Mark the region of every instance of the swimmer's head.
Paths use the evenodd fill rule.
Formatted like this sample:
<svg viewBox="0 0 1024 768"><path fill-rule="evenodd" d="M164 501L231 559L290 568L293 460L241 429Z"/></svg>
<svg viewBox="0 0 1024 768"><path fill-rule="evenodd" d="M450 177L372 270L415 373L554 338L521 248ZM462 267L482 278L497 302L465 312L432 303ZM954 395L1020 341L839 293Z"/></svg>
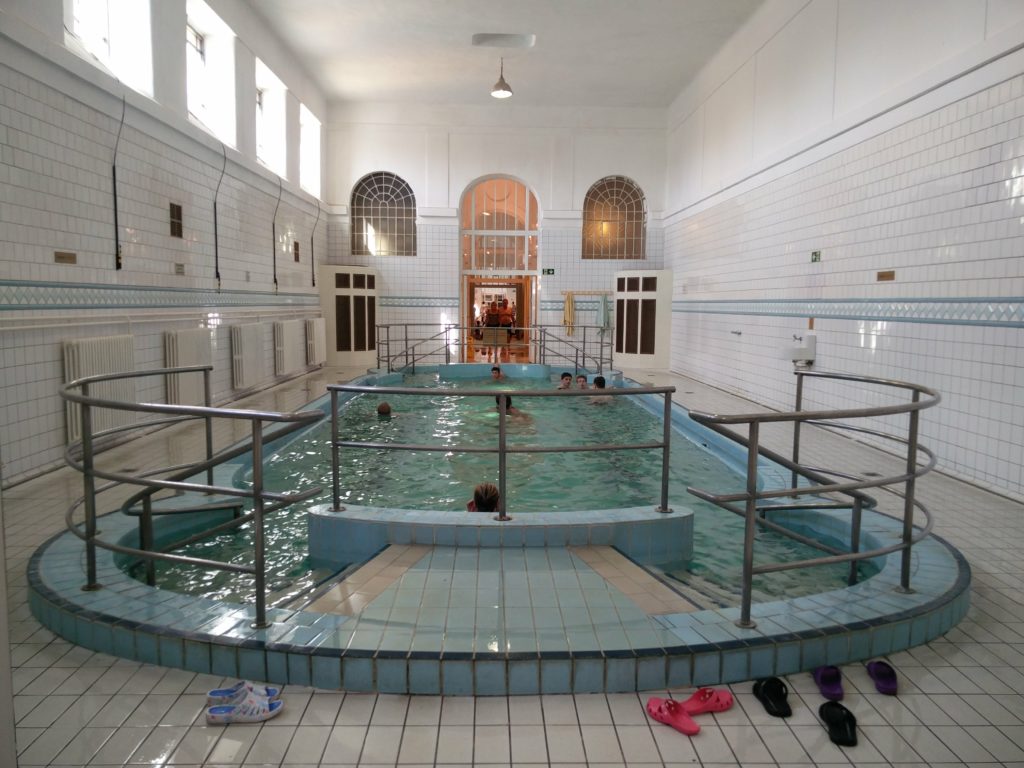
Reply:
<svg viewBox="0 0 1024 768"><path fill-rule="evenodd" d="M473 494L473 501L477 511L486 512L494 511L498 508L499 500L499 489L492 483L482 483L475 487Z"/></svg>
<svg viewBox="0 0 1024 768"><path fill-rule="evenodd" d="M601 389L605 388L606 384L606 379L602 376L596 376L593 383L596 388Z"/></svg>
<svg viewBox="0 0 1024 768"><path fill-rule="evenodd" d="M493 366L491 369L491 374L493 378L500 378L502 374L499 366Z"/></svg>
<svg viewBox="0 0 1024 768"><path fill-rule="evenodd" d="M380 403L377 407L377 414L380 416L391 416L391 406L386 401Z"/></svg>
<svg viewBox="0 0 1024 768"><path fill-rule="evenodd" d="M565 381L571 381L572 379L572 374L569 372L563 372L560 377L560 380L564 382Z"/></svg>

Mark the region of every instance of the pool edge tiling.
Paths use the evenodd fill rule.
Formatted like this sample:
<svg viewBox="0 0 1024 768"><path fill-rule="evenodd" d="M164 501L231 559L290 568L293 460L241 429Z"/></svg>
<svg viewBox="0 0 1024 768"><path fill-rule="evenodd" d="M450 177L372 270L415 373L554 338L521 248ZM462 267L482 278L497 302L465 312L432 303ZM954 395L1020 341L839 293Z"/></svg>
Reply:
<svg viewBox="0 0 1024 768"><path fill-rule="evenodd" d="M938 537L932 536L913 547L911 593L901 593L899 586L900 555L886 555L879 574L857 585L812 596L755 604L752 613L758 625L752 629L737 628L738 607L648 616L670 640L651 647L624 646L579 650L480 652L383 647L380 638L345 630L349 617L303 610L268 609L269 629L252 629L253 608L176 594L134 581L118 568L109 550L96 551L100 590L84 592L84 544L67 531L53 537L32 556L28 570L31 611L46 627L72 642L94 650L134 660L212 674L352 691L460 695L616 692L726 683L811 669L822 664L839 664L884 655L932 640L949 630L968 612L970 568L960 553ZM899 540L900 522L875 514L865 529L865 546L880 546ZM131 523L113 515L102 518L106 534ZM836 525L834 520L820 519L825 528Z"/></svg>

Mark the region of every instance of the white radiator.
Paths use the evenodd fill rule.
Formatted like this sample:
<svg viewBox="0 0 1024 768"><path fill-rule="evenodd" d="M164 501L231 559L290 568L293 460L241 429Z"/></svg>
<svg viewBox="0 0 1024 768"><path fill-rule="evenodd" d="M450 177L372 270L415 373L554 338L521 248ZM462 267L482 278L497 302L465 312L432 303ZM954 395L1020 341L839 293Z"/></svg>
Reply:
<svg viewBox="0 0 1024 768"><path fill-rule="evenodd" d="M323 365L327 358L326 349L325 318L316 318L305 320L306 344L306 365Z"/></svg>
<svg viewBox="0 0 1024 768"><path fill-rule="evenodd" d="M129 335L89 338L63 342L63 351L65 382L92 375L121 372L131 372L135 370L133 337ZM95 383L89 386L89 396L132 403L136 402L135 378L121 380ZM92 408L92 433L132 423L136 417L135 412L98 408ZM80 406L76 403L66 403L68 443L81 439Z"/></svg>
<svg viewBox="0 0 1024 768"><path fill-rule="evenodd" d="M207 329L193 329L167 332L164 336L165 366L169 368L212 364L211 332ZM171 404L200 405L205 404L204 378L202 372L183 374L170 374L166 376L166 401Z"/></svg>
<svg viewBox="0 0 1024 768"><path fill-rule="evenodd" d="M263 380L264 326L260 323L236 325L231 326L231 341L233 388L238 389L248 388L256 385Z"/></svg>
<svg viewBox="0 0 1024 768"><path fill-rule="evenodd" d="M304 329L302 320L290 320L274 322L275 366L275 374L279 376L294 373L305 367Z"/></svg>

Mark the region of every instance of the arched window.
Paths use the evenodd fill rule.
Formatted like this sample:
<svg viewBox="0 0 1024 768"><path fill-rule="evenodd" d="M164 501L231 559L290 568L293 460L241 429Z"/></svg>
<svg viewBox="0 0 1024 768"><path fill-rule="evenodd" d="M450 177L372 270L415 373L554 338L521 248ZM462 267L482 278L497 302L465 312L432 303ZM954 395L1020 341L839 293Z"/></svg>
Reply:
<svg viewBox="0 0 1024 768"><path fill-rule="evenodd" d="M394 174L386 172L374 172L363 177L355 186L352 193L350 210L352 255L391 256L416 256L416 204L415 197L409 184Z"/></svg>
<svg viewBox="0 0 1024 768"><path fill-rule="evenodd" d="M610 176L599 180L589 190L584 200L583 210L582 259L645 259L646 204L642 191L634 182L624 176Z"/></svg>
<svg viewBox="0 0 1024 768"><path fill-rule="evenodd" d="M524 183L511 178L497 177L483 180L474 185L463 197L461 208L461 232L464 270L528 271L536 269L537 254L538 204L536 198Z"/></svg>

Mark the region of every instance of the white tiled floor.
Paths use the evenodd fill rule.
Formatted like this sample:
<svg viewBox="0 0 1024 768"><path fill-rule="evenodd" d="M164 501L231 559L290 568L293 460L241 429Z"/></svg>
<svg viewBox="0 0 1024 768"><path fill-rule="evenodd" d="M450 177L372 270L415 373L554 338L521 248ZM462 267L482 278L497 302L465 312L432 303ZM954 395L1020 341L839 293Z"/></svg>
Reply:
<svg viewBox="0 0 1024 768"><path fill-rule="evenodd" d="M19 766L201 766L510 765L790 766L863 765L936 766L1024 765L1024 615L1018 590L1024 582L1021 554L1024 506L941 476L932 475L919 484L919 494L937 517L937 532L964 551L975 572L970 616L942 640L890 657L900 676L901 693L895 699L877 694L860 663L845 666L846 704L858 717L860 745L844 750L831 744L815 713L822 700L809 674L788 678L794 714L784 722L767 716L745 682L732 686L738 705L723 714L699 716L703 731L692 739L647 719L643 706L648 694L473 698L382 696L287 687L283 715L264 724L208 727L202 717L205 691L222 683L222 679L125 661L75 648L40 627L28 611L24 573L27 560L39 544L62 527L66 503L80 492L80 480L69 471L61 470L4 492L4 517ZM750 410L750 404L695 382L671 375L633 375L637 380L678 385L677 401L708 411ZM883 467L892 459L846 440L823 434L805 438L805 451L863 470ZM322 391L323 382L347 377L329 370L283 386L253 401L278 409L297 407ZM159 434L130 449L134 466L182 447Z"/></svg>

